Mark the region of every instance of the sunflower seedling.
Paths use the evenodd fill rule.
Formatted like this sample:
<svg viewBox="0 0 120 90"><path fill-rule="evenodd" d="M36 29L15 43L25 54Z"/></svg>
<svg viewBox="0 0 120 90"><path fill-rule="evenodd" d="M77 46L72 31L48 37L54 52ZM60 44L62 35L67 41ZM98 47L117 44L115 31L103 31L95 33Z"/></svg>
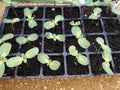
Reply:
<svg viewBox="0 0 120 90"><path fill-rule="evenodd" d="M26 19L28 22L28 26L31 28L35 28L33 27L37 26L37 22L35 21L33 16L32 16L34 12L38 10L38 7L36 5L33 9L25 8L24 11L24 15L28 18Z"/></svg>
<svg viewBox="0 0 120 90"><path fill-rule="evenodd" d="M10 24L11 24L11 25L13 32L15 31L14 26L15 23L20 22L20 19L18 18L9 19L5 18L4 20L3 18L3 23Z"/></svg>
<svg viewBox="0 0 120 90"><path fill-rule="evenodd" d="M99 52L100 48L104 49L102 50L105 51L109 53L111 53L111 48L108 46L104 44L104 39L100 37L97 37L96 40L99 45L100 43L100 46L98 50Z"/></svg>
<svg viewBox="0 0 120 90"><path fill-rule="evenodd" d="M10 6L11 6L13 11L16 16L18 16L16 11L15 8L18 7L18 3L16 1L10 0L1 0L4 2L10 4Z"/></svg>
<svg viewBox="0 0 120 90"><path fill-rule="evenodd" d="M49 39L53 39L53 41L57 41L57 40L61 42L65 42L65 36L61 34L56 35L55 33L53 34L50 32L46 32L45 35L46 38Z"/></svg>
<svg viewBox="0 0 120 90"><path fill-rule="evenodd" d="M1 39L0 37L0 44L3 43L8 40L12 39L14 36L12 33L7 33L9 34L5 34Z"/></svg>
<svg viewBox="0 0 120 90"><path fill-rule="evenodd" d="M20 55L22 56L11 57L11 58L7 60L6 65L11 68L11 67L15 67L21 65L23 63L21 62L27 63L27 60L30 59L34 58L39 52L39 49L36 47L34 47L30 49L24 54L24 53Z"/></svg>
<svg viewBox="0 0 120 90"><path fill-rule="evenodd" d="M12 45L9 43L3 43L0 47L0 77L2 77L4 73L5 69L5 64L8 59L6 58L9 54L11 50Z"/></svg>
<svg viewBox="0 0 120 90"><path fill-rule="evenodd" d="M59 20L60 21L63 21L64 19L65 18L61 15L56 15L54 19L55 20L47 21L44 23L44 28L48 30L49 29L53 28L57 25L58 25Z"/></svg>
<svg viewBox="0 0 120 90"><path fill-rule="evenodd" d="M40 53L37 58L39 62L43 64L47 64L47 67L48 65L50 69L53 70L58 70L61 64L59 61L50 59L48 55L44 53Z"/></svg>
<svg viewBox="0 0 120 90"><path fill-rule="evenodd" d="M100 4L100 1L98 0L94 2L92 1L94 0L85 0L85 5L90 6L94 6L92 7L97 6Z"/></svg>
<svg viewBox="0 0 120 90"><path fill-rule="evenodd" d="M98 19L100 16L101 11L102 13L102 9L100 8L95 8L93 9L93 13L91 13L91 16L90 14L89 19Z"/></svg>
<svg viewBox="0 0 120 90"><path fill-rule="evenodd" d="M30 41L34 41L38 39L38 35L34 33L29 35L28 34L27 38L26 38L22 36L16 38L16 42L21 45L26 44L28 42L31 46Z"/></svg>
<svg viewBox="0 0 120 90"><path fill-rule="evenodd" d="M70 22L70 24L74 27L71 28L71 32L78 40L78 44L83 48L88 48L90 45L89 41L85 38L83 37L82 32L82 30L77 26L81 23L80 22L76 22L76 23L73 21Z"/></svg>
<svg viewBox="0 0 120 90"><path fill-rule="evenodd" d="M85 56L77 52L79 51L75 49L77 48L73 45L72 44L69 48L69 53L76 58L78 62L82 65L88 65L89 63L89 59Z"/></svg>

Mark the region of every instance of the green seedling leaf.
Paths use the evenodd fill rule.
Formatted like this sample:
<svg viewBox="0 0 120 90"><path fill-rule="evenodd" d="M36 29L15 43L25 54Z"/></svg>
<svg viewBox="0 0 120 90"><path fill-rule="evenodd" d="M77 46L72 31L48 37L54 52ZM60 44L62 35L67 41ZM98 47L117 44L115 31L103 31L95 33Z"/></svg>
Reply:
<svg viewBox="0 0 120 90"><path fill-rule="evenodd" d="M10 53L12 45L9 43L3 43L0 47L0 56L5 57Z"/></svg>
<svg viewBox="0 0 120 90"><path fill-rule="evenodd" d="M82 65L88 65L89 64L89 60L86 56L79 54L76 56L78 62Z"/></svg>
<svg viewBox="0 0 120 90"><path fill-rule="evenodd" d="M5 70L5 67L4 62L1 62L0 60L0 79L3 75Z"/></svg>
<svg viewBox="0 0 120 90"><path fill-rule="evenodd" d="M82 30L77 26L73 26L71 29L71 33L75 36L77 37L75 38L79 38L82 37L81 33L82 35Z"/></svg>
<svg viewBox="0 0 120 90"><path fill-rule="evenodd" d="M3 18L3 23L9 23L13 24L21 21L20 20L19 18L7 19L6 17L4 20Z"/></svg>
<svg viewBox="0 0 120 90"><path fill-rule="evenodd" d="M94 2L92 1L94 0L85 0L85 5L90 6L98 6L100 3L100 1L98 0Z"/></svg>
<svg viewBox="0 0 120 90"><path fill-rule="evenodd" d="M119 15L120 15L120 10L116 8L112 8L111 11L116 14Z"/></svg>
<svg viewBox="0 0 120 90"><path fill-rule="evenodd" d="M40 63L45 64L47 64L49 62L49 58L47 54L43 53L40 53L37 58L38 59Z"/></svg>
<svg viewBox="0 0 120 90"><path fill-rule="evenodd" d="M22 61L23 59L21 57L17 56L18 57L13 57L7 60L6 65L11 68L11 67L15 67L20 65L21 63L22 65Z"/></svg>
<svg viewBox="0 0 120 90"><path fill-rule="evenodd" d="M1 0L4 2L10 4L15 7L18 7L18 3L16 1L8 0Z"/></svg>
<svg viewBox="0 0 120 90"><path fill-rule="evenodd" d="M84 38L80 38L79 40L78 38L78 44L83 48L87 48L91 45L90 44L88 40Z"/></svg>
<svg viewBox="0 0 120 90"><path fill-rule="evenodd" d="M79 0L65 0L65 2L66 2L79 7L80 5L81 7L81 4Z"/></svg>
<svg viewBox="0 0 120 90"><path fill-rule="evenodd" d="M61 63L59 62L60 61L54 60L49 64L49 68L52 70L56 70L60 67Z"/></svg>
<svg viewBox="0 0 120 90"><path fill-rule="evenodd" d="M55 2L60 3L64 3L66 1L64 0L55 0Z"/></svg>
<svg viewBox="0 0 120 90"><path fill-rule="evenodd" d="M55 15L55 22L63 21L64 19L65 18L61 15L57 15L56 17Z"/></svg>
<svg viewBox="0 0 120 90"><path fill-rule="evenodd" d="M101 46L103 50L109 53L111 53L111 48L110 47L106 45L103 45Z"/></svg>
<svg viewBox="0 0 120 90"><path fill-rule="evenodd" d="M72 26L77 26L81 24L80 21L75 21L77 22L71 21L70 24Z"/></svg>
<svg viewBox="0 0 120 90"><path fill-rule="evenodd" d="M105 72L111 75L113 75L113 73L110 67L110 64L107 62L103 62L102 64L102 68L103 68Z"/></svg>
<svg viewBox="0 0 120 90"><path fill-rule="evenodd" d="M56 37L57 40L61 42L65 42L65 36L63 35L58 34Z"/></svg>
<svg viewBox="0 0 120 90"><path fill-rule="evenodd" d="M97 43L103 45L104 43L104 39L100 37L97 37L96 39Z"/></svg>
<svg viewBox="0 0 120 90"><path fill-rule="evenodd" d="M55 27L55 25L52 21L48 21L44 23L44 28L47 29L47 30Z"/></svg>
<svg viewBox="0 0 120 90"><path fill-rule="evenodd" d="M78 52L76 49L77 48L73 45L72 44L69 48L69 53L74 56L77 56Z"/></svg>
<svg viewBox="0 0 120 90"><path fill-rule="evenodd" d="M38 39L38 35L35 33L28 35L27 39L30 41L34 41Z"/></svg>
<svg viewBox="0 0 120 90"><path fill-rule="evenodd" d="M16 40L17 43L21 45L28 43L27 42L26 38L21 36L22 37L17 37Z"/></svg>
<svg viewBox="0 0 120 90"><path fill-rule="evenodd" d="M104 0L104 2L108 3L112 2L112 0Z"/></svg>
<svg viewBox="0 0 120 90"><path fill-rule="evenodd" d="M30 59L34 57L39 53L39 49L36 47L34 47L30 49L25 53L25 56L29 59Z"/></svg>
<svg viewBox="0 0 120 90"><path fill-rule="evenodd" d="M102 11L102 9L97 7L98 8L94 8L93 10L93 13L98 14L100 14Z"/></svg>
<svg viewBox="0 0 120 90"><path fill-rule="evenodd" d="M107 62L108 62L112 61L112 57L111 53L109 53L105 51L103 51L102 56L103 59Z"/></svg>
<svg viewBox="0 0 120 90"><path fill-rule="evenodd" d="M31 28L33 28L37 26L38 25L36 21L35 20L31 20L29 21L28 22L28 26Z"/></svg>

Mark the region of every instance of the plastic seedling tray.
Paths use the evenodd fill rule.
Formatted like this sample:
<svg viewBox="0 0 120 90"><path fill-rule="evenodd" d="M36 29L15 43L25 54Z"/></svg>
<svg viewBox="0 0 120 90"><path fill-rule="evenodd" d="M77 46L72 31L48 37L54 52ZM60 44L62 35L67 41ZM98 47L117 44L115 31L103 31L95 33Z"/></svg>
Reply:
<svg viewBox="0 0 120 90"><path fill-rule="evenodd" d="M11 25L2 23L2 29L0 35L1 37L5 34L10 33L14 33L15 37L20 36L26 36L32 33L36 33L39 35L39 39L35 42L31 42L31 45L28 44L22 45L17 44L14 37L12 40L6 41L9 42L13 45L9 57L15 56L25 52L29 49L35 46L39 47L40 52L44 52L44 53L48 54L51 59L60 60L61 64L60 68L56 71L51 71L47 65L43 65L39 63L36 57L30 60L29 59L27 64L23 64L15 68L8 68L6 65L6 69L3 77L6 78L12 78L10 77L19 78L25 78L23 77L30 78L37 78L58 77L64 77L85 76L94 76L107 75L102 68L102 64L103 60L101 55L102 51L101 49L98 53L97 50L99 46L95 40L95 38L99 36L104 38L106 44L111 47L113 59L111 63L111 67L114 73L115 74L119 74L120 70L120 41L119 43L120 37L120 25L116 15L114 14L109 10L108 9L108 13L105 13L107 9L107 6L99 6L103 9L103 13L101 13L101 17L97 20L92 20L88 19L88 17L92 11L92 7L84 6L79 7L59 6L54 7L50 6L39 6L39 10L34 13L38 26L32 29L29 28L23 14L23 9L30 6L21 6L23 7L21 7L16 8L18 15L18 16L21 20L21 22L17 23L14 26L15 30L16 31L12 32ZM82 22L80 26L82 30L85 37L90 41L91 45L88 49L83 49L78 45L77 40L71 33L71 27L69 23L69 22L73 20ZM74 57L69 54L68 49L70 45L74 45L76 46L78 51L85 55L90 59L90 63L88 66L84 66L80 65ZM53 29L47 30L44 29L43 24L45 21L53 19L58 14L65 16L65 20L61 22L58 23L60 24ZM53 40L49 40L45 38L44 34L49 31L53 33L60 34L64 34L67 40L63 43L56 41L55 43ZM15 16L11 8L7 7L4 14L3 18L14 18ZM33 5L29 7L33 9ZM51 9L55 7L55 10Z"/></svg>

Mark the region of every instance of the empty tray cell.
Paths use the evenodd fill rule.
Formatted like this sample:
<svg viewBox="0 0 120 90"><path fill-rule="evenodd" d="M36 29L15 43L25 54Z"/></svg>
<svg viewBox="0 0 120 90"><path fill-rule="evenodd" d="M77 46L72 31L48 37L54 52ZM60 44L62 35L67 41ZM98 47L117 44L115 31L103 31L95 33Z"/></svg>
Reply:
<svg viewBox="0 0 120 90"><path fill-rule="evenodd" d="M33 13L33 16L36 18L34 19L39 19L43 18L43 8L41 7L39 7L38 10Z"/></svg>

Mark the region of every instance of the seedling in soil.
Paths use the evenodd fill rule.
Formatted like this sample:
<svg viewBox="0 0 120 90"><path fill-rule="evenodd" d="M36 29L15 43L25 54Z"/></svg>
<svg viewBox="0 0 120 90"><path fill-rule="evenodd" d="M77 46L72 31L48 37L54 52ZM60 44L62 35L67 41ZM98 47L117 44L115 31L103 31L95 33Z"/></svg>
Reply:
<svg viewBox="0 0 120 90"><path fill-rule="evenodd" d="M120 10L116 8L112 8L111 11L117 15L120 15Z"/></svg>
<svg viewBox="0 0 120 90"><path fill-rule="evenodd" d="M60 21L63 21L64 19L65 18L61 15L56 15L54 19L55 20L47 21L44 23L44 28L48 30L49 29L53 28L57 25L58 25L59 20Z"/></svg>
<svg viewBox="0 0 120 90"><path fill-rule="evenodd" d="M23 63L21 62L27 63L27 60L33 58L39 53L39 49L36 47L34 47L30 49L24 54L24 53L20 56L11 57L11 58L7 60L6 65L11 68L11 67L15 67L21 65Z"/></svg>
<svg viewBox="0 0 120 90"><path fill-rule="evenodd" d="M79 7L80 5L81 7L81 4L79 0L65 0L65 2L70 3L72 7L74 5Z"/></svg>
<svg viewBox="0 0 120 90"><path fill-rule="evenodd" d="M102 9L100 8L95 8L94 7L93 12L89 17L89 19L98 19L100 16L101 11L102 13Z"/></svg>
<svg viewBox="0 0 120 90"><path fill-rule="evenodd" d="M14 26L15 23L20 22L20 19L18 18L9 19L5 18L4 20L3 18L3 23L5 23L9 24L10 22L13 32L15 31Z"/></svg>
<svg viewBox="0 0 120 90"><path fill-rule="evenodd" d="M72 44L69 48L69 53L76 58L78 62L82 65L88 65L89 63L89 59L85 56L80 53L79 54L77 49L76 51L76 47L73 45Z"/></svg>
<svg viewBox="0 0 120 90"><path fill-rule="evenodd" d="M99 45L100 43L100 46L98 50L99 52L100 48L104 49L102 50L109 53L111 53L111 48L108 46L104 44L104 39L100 38L102 37L97 37L96 40Z"/></svg>
<svg viewBox="0 0 120 90"><path fill-rule="evenodd" d="M4 73L5 69L5 64L8 59L6 58L9 54L11 50L12 45L9 43L3 43L0 47L0 77L2 77Z"/></svg>
<svg viewBox="0 0 120 90"><path fill-rule="evenodd" d="M11 8L12 6L13 12L14 12L16 16L18 16L16 11L15 8L18 7L18 3L16 1L10 0L1 0L4 2L10 4Z"/></svg>
<svg viewBox="0 0 120 90"><path fill-rule="evenodd" d="M12 39L14 36L12 33L7 33L9 34L5 34L1 39L0 37L0 44L3 43L8 40Z"/></svg>
<svg viewBox="0 0 120 90"><path fill-rule="evenodd" d="M50 69L53 70L58 70L61 64L59 61L50 59L48 55L44 53L40 53L37 58L38 58L38 61L43 64L47 64L47 67L48 65Z"/></svg>
<svg viewBox="0 0 120 90"><path fill-rule="evenodd" d="M36 18L32 16L34 12L38 10L38 7L36 5L33 9L25 8L24 11L24 15L28 18L26 19L28 22L28 26L31 28L35 28L33 27L37 26L37 22L33 19Z"/></svg>
<svg viewBox="0 0 120 90"><path fill-rule="evenodd" d="M21 45L28 43L27 42L31 45L30 41L34 41L38 39L38 35L34 33L29 35L28 34L27 38L26 38L22 36L16 38L16 42Z"/></svg>
<svg viewBox="0 0 120 90"><path fill-rule="evenodd" d="M57 40L61 42L65 42L65 36L61 34L56 35L55 33L53 34L50 32L46 32L45 35L46 38L49 39L53 39L53 41L57 41Z"/></svg>
<svg viewBox="0 0 120 90"><path fill-rule="evenodd" d="M92 1L94 0L85 0L85 5L90 6L94 6L92 7L97 6L100 4L100 1L98 0L94 2Z"/></svg>
<svg viewBox="0 0 120 90"><path fill-rule="evenodd" d="M84 37L82 34L82 30L77 26L81 23L80 22L76 22L76 23L73 21L70 22L70 24L74 27L71 28L71 32L78 40L78 44L83 48L88 48L90 46L90 42L85 38Z"/></svg>
<svg viewBox="0 0 120 90"><path fill-rule="evenodd" d="M102 53L102 57L105 61L102 63L102 67L106 73L111 74L109 75L113 75L113 72L110 67L110 61L112 61L112 57L111 53L104 51Z"/></svg>

